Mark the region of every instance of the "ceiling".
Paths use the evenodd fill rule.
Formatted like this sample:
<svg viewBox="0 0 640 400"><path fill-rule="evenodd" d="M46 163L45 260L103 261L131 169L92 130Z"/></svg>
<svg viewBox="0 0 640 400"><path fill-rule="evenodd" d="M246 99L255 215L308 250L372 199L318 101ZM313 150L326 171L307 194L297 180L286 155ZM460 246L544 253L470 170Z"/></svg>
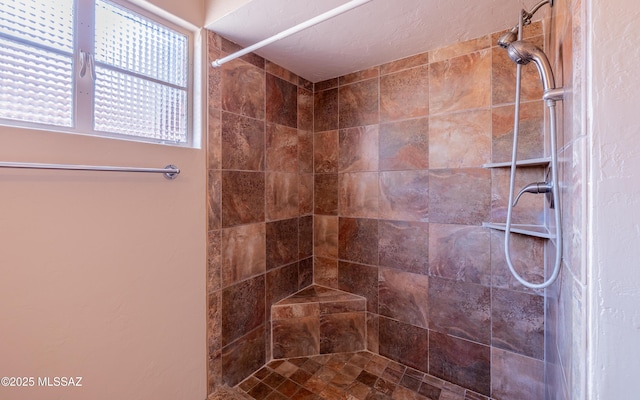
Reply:
<svg viewBox="0 0 640 400"><path fill-rule="evenodd" d="M505 29L517 24L519 9L524 8L529 9L538 1L524 0L373 0L352 10L255 51L254 52L314 83L448 45ZM206 27L245 47L251 45L343 4L349 0L250 0Z"/></svg>

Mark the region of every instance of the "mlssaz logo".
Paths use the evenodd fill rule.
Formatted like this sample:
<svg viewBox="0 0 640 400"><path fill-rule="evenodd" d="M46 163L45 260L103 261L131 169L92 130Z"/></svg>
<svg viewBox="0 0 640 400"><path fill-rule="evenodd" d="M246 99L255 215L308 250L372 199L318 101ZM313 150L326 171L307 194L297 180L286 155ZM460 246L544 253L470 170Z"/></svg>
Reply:
<svg viewBox="0 0 640 400"><path fill-rule="evenodd" d="M82 381L83 377L38 377L38 386L53 387L82 387Z"/></svg>

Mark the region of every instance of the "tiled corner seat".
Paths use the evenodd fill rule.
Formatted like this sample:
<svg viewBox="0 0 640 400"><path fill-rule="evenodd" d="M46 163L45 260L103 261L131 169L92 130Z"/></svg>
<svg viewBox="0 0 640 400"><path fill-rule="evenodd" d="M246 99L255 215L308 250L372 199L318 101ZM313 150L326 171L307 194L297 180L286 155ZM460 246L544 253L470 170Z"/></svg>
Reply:
<svg viewBox="0 0 640 400"><path fill-rule="evenodd" d="M276 359L365 350L366 344L366 298L338 290L316 285L312 285L278 302L271 307L272 328L272 357Z"/></svg>

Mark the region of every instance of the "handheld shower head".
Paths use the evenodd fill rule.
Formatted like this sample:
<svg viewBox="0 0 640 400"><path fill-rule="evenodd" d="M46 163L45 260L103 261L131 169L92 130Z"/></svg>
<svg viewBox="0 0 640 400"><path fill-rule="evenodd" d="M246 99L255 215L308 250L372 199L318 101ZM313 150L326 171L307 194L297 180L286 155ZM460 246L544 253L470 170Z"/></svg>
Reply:
<svg viewBox="0 0 640 400"><path fill-rule="evenodd" d="M545 92L551 89L555 89L555 82L551 66L547 57L543 51L530 42L521 40L512 42L506 47L510 58L517 64L525 65L532 61L533 61L537 68L544 87Z"/></svg>
<svg viewBox="0 0 640 400"><path fill-rule="evenodd" d="M500 36L497 43L501 48L507 49L509 45L510 44L515 41L518 40L518 26L514 26L509 32L507 32Z"/></svg>

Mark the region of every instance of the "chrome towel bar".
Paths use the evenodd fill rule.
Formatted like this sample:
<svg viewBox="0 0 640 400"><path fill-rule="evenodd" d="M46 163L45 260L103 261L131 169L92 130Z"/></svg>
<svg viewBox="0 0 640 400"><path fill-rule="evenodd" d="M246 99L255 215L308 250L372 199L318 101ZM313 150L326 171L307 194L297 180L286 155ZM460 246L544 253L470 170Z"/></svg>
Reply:
<svg viewBox="0 0 640 400"><path fill-rule="evenodd" d="M180 172L180 169L174 165L168 165L163 168L145 168L129 167L107 166L74 165L62 164L22 163L24 162L0 162L0 168L40 169L61 170L95 171L126 172L151 173L162 173L168 179L175 179Z"/></svg>

